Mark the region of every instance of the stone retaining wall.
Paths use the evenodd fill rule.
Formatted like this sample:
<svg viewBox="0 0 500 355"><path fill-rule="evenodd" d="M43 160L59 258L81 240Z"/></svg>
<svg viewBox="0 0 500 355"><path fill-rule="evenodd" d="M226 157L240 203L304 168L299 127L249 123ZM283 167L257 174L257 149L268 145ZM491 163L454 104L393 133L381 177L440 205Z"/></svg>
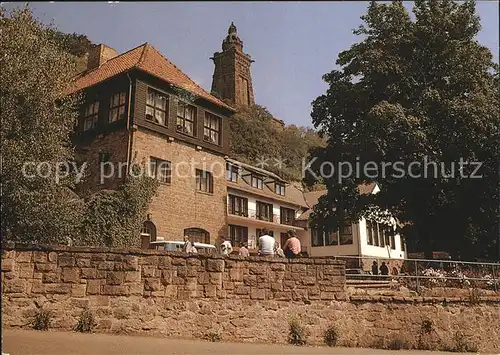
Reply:
<svg viewBox="0 0 500 355"><path fill-rule="evenodd" d="M131 334L146 333L164 336L188 338L210 337L217 333L226 341L281 343L287 342L290 317L297 316L310 332L308 339L309 344L322 344L324 330L331 325L337 326L340 346L373 346L397 337L403 337L414 343L424 321L430 320L434 328L429 341L436 343L450 342L457 330L463 331L468 341L478 344L481 350L497 352L500 348L500 298L494 295L486 297L440 298L392 297L361 295L346 296L344 265L337 261L321 259L301 259L290 261L281 259L247 258L214 258L141 250L119 250L55 247L36 248L25 246L4 245L2 258L2 326L30 328L33 317L41 307L53 312L52 328L64 330L73 330L83 310L87 308L95 314L97 322L96 331Z"/></svg>

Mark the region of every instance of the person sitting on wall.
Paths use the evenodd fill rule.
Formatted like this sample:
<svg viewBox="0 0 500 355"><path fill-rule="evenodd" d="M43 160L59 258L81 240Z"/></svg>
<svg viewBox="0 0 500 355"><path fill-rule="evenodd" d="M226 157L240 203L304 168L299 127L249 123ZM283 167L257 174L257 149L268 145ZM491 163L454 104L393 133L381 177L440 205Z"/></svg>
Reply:
<svg viewBox="0 0 500 355"><path fill-rule="evenodd" d="M266 227L262 230L263 234L260 237L258 241L259 247L259 255L263 256L274 255L275 249L275 239L269 235L269 231Z"/></svg>
<svg viewBox="0 0 500 355"><path fill-rule="evenodd" d="M220 250L222 255L227 256L232 252L232 246L230 241L226 240L225 240L221 243Z"/></svg>
<svg viewBox="0 0 500 355"><path fill-rule="evenodd" d="M189 240L189 236L185 235L184 238L184 242L183 250L184 252L189 254L193 253L197 253L197 251L193 243Z"/></svg>
<svg viewBox="0 0 500 355"><path fill-rule="evenodd" d="M239 256L246 257L250 256L249 251L247 247L247 244L245 243L243 243L239 250Z"/></svg>
<svg viewBox="0 0 500 355"><path fill-rule="evenodd" d="M382 265L380 267L380 274L383 276L388 276L389 272L389 269L385 262L382 262Z"/></svg>
<svg viewBox="0 0 500 355"><path fill-rule="evenodd" d="M291 230L287 232L288 236L288 238L283 248L284 249L284 253L287 258L295 258L300 255L301 251L301 245L300 240L296 237L296 233L295 230Z"/></svg>
<svg viewBox="0 0 500 355"><path fill-rule="evenodd" d="M378 265L377 261L373 261L372 268L372 275L378 275Z"/></svg>

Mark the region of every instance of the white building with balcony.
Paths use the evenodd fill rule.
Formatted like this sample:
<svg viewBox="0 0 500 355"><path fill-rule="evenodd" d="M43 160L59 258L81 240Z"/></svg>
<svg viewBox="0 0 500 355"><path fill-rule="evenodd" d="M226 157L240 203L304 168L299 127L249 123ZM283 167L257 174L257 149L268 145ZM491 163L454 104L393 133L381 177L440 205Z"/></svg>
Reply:
<svg viewBox="0 0 500 355"><path fill-rule="evenodd" d="M271 235L282 245L286 242L286 232L291 229L295 230L299 238L307 238L308 233L305 228L294 225L297 218L309 208L304 199L303 192L271 172L231 159L227 159L227 206L228 236L233 246L238 247L243 243L248 243L249 249L256 249L258 239L262 233L262 229L266 228L271 231Z"/></svg>
<svg viewBox="0 0 500 355"><path fill-rule="evenodd" d="M404 259L406 255L406 249L403 239L396 231L396 221L393 217L390 225L384 224L363 217L356 221L352 221L346 220L340 228L336 231L326 231L309 228L309 235L300 239L304 249L309 256L316 257L336 256L339 257L352 257L353 262L359 258L364 262L352 267L362 267L365 269L370 269L372 261L378 258L383 259L393 259L396 261L400 261ZM296 219L298 224L301 221L308 224L310 214L315 204L317 204L320 197L328 192L325 190L304 193L304 197L309 207L309 209ZM359 194L375 194L379 192L381 188L375 183L358 186Z"/></svg>
<svg viewBox="0 0 500 355"><path fill-rule="evenodd" d="M392 225L383 224L363 217L356 221L346 220L337 231L318 230L310 227L309 220L313 207L317 204L320 197L326 194L326 190L305 193L273 173L232 159L227 159L227 206L228 238L236 249L244 243L248 244L250 250L255 249L263 228L267 228L278 242L283 245L287 239L286 232L291 229L296 230L297 237L301 240L302 252L312 257L346 257L356 261L364 258L363 268L370 269L372 260L379 258L401 261L405 258L406 250L403 240L396 230L396 220L392 219ZM359 185L359 194L376 194L381 190L376 183ZM357 263L354 267L361 267L361 263Z"/></svg>

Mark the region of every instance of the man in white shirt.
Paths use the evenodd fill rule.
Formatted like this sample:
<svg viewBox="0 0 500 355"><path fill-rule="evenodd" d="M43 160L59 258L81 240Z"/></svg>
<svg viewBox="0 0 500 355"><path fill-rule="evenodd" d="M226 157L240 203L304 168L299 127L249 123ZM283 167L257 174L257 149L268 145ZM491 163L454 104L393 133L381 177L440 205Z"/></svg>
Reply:
<svg viewBox="0 0 500 355"><path fill-rule="evenodd" d="M262 234L258 241L259 245L259 255L265 256L266 255L274 255L275 249L275 239L269 235L269 232L267 228L264 228L262 232L264 233Z"/></svg>

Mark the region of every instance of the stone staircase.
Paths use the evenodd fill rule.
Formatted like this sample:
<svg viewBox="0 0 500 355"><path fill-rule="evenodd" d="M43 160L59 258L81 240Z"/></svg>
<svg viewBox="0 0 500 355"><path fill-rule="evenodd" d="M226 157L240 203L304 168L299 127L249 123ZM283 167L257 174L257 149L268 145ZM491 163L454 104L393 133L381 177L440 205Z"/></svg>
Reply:
<svg viewBox="0 0 500 355"><path fill-rule="evenodd" d="M389 280L375 280L371 279L369 280L351 279L347 278L346 283L347 295L359 295L382 296L404 296L402 297L411 296L417 296L416 292L410 290L406 288L394 283Z"/></svg>

